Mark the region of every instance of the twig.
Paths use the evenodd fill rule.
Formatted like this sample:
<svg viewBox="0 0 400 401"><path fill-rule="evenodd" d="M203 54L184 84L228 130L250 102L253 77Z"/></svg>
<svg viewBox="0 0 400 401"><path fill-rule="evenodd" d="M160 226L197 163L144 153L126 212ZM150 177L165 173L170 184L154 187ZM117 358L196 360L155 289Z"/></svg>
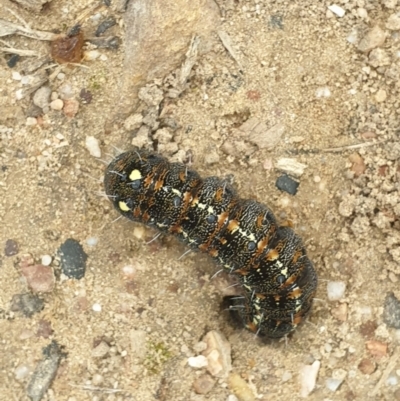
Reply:
<svg viewBox="0 0 400 401"><path fill-rule="evenodd" d="M387 365L387 366L382 374L380 379L373 390L371 394L373 396L374 396L378 393L380 388L382 385L387 379L395 367L398 359L399 359L400 355L400 349L397 348L394 353L391 357Z"/></svg>
<svg viewBox="0 0 400 401"><path fill-rule="evenodd" d="M365 147L373 146L381 143L386 142L386 140L382 140L380 141L372 142L368 142L357 144L340 147L330 148L322 149L323 152L339 152L345 150L357 149Z"/></svg>
<svg viewBox="0 0 400 401"><path fill-rule="evenodd" d="M91 391L104 392L102 393L112 394L120 392L127 392L127 390L120 389L104 388L87 385L77 385L70 383L69 384L70 386L75 388L79 388L84 390Z"/></svg>
<svg viewBox="0 0 400 401"><path fill-rule="evenodd" d="M232 45L232 41L229 35L224 31L220 30L219 32L218 30L218 35L223 45L231 56L235 61L238 65L241 70L243 70L240 60L236 52L233 48Z"/></svg>
<svg viewBox="0 0 400 401"><path fill-rule="evenodd" d="M15 34L28 37L39 40L51 41L56 39L61 36L59 34L55 34L51 32L35 30L28 27L25 27L6 20L0 18L0 37Z"/></svg>
<svg viewBox="0 0 400 401"><path fill-rule="evenodd" d="M10 47L0 47L0 51L5 53L16 54L20 55L21 56L38 56L38 52L31 50L18 49Z"/></svg>
<svg viewBox="0 0 400 401"><path fill-rule="evenodd" d="M11 9L7 7L4 8L9 12L15 17L23 24L25 28L30 29L30 27L28 23L19 15L14 11Z"/></svg>

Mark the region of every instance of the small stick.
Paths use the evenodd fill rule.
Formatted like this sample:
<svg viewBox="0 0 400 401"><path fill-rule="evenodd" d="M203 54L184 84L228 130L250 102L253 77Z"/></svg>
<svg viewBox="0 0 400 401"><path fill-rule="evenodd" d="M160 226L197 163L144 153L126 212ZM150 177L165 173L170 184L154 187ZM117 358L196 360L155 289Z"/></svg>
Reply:
<svg viewBox="0 0 400 401"><path fill-rule="evenodd" d="M345 150L358 149L360 148L372 146L385 142L387 140L380 140L382 141L372 142L368 142L357 144L340 147L330 148L322 149L323 152L339 152Z"/></svg>

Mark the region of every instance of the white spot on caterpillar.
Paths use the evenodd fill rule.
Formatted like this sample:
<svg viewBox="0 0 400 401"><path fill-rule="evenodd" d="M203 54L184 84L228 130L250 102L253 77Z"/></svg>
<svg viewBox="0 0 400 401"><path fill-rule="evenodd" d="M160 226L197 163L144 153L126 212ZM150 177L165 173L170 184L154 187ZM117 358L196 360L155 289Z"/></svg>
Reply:
<svg viewBox="0 0 400 401"><path fill-rule="evenodd" d="M125 212L130 211L130 209L126 203L122 201L119 201L119 205L118 203L120 209Z"/></svg>
<svg viewBox="0 0 400 401"><path fill-rule="evenodd" d="M138 180L142 178L142 174L141 173L138 169L134 169L134 171L133 169L129 175L129 179L133 181Z"/></svg>

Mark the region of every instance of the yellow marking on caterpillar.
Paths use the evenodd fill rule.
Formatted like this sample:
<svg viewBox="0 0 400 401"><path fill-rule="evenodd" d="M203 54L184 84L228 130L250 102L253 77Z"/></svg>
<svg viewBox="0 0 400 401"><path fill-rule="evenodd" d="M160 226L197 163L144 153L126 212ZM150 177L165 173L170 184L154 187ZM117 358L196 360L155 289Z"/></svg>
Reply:
<svg viewBox="0 0 400 401"><path fill-rule="evenodd" d="M138 169L134 169L134 171L133 169L129 175L129 179L133 181L138 180L142 178L142 174L141 173Z"/></svg>
<svg viewBox="0 0 400 401"><path fill-rule="evenodd" d="M125 202L121 201L119 201L119 205L118 203L120 209L125 212L130 211L130 209Z"/></svg>

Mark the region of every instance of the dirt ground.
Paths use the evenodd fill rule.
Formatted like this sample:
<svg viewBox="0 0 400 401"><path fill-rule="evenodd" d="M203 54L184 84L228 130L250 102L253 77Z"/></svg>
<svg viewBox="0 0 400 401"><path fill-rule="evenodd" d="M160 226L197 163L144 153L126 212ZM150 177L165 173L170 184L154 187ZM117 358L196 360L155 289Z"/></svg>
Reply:
<svg viewBox="0 0 400 401"><path fill-rule="evenodd" d="M52 98L73 99L80 107L76 114L48 107L38 111L30 95L19 100L15 94L24 87L23 57L12 69L7 64L10 55L0 57L0 191L1 237L0 274L0 400L28 400L26 387L44 349L54 339L65 353L54 381L42 400L138 400L236 400L225 378L217 378L208 394L196 394L192 384L207 371L188 366L188 357L197 355L198 343L209 330L219 330L231 344L233 371L243 377L257 400L300 400L300 368L319 360L321 365L314 391L306 397L310 400L400 400L400 330L385 323L384 316L385 299L392 291L399 299L400 251L400 146L399 142L400 24L392 15L400 11L400 4L392 0L337 0L345 14L342 18L327 9L331 2L306 0L219 0L223 29L231 38L240 63L232 58L217 37L210 52L200 56L192 71L187 89L176 99L168 99L168 116L175 125L171 132L176 148L192 155L192 167L202 175L232 176L241 196L267 203L281 221L289 219L302 237L319 276L319 287L311 315L287 340L263 342L248 331L234 326L222 303L226 282L223 276L212 277L217 269L206 256L192 253L179 260L186 248L172 238L160 238L146 244L157 232L121 219L108 200L101 196L105 165L87 151L86 136L94 136L99 142L103 160L110 161L118 149L129 150L136 130L127 130L123 122L113 121L116 90L122 71L123 50L97 49L100 55L73 68L53 65L47 69ZM28 253L36 265L48 254L57 277L53 290L39 294L45 308L29 317L11 309L13 295L30 292L20 270ZM19 22L6 6L39 30L50 31L71 28L79 15L91 2L54 0L37 16L6 0L1 0L0 18ZM80 242L88 256L85 278L67 281L60 273L57 250L69 237ZM275 167L280 158L293 158L306 166L295 197L277 189L274 183L281 173ZM236 129L251 117L266 124L268 129L283 125L284 133L271 150ZM1 38L11 47L49 54L49 44L14 35ZM105 6L88 18L83 28L93 31L106 16L122 17ZM327 300L328 282L345 282L345 295L338 301ZM141 334L145 350L135 350L133 338ZM19 247L14 253L5 249L7 239ZM337 378L342 384L333 392L328 383ZM123 40L123 31L118 24L110 29ZM86 102L82 88L93 96ZM383 33L372 31L378 25Z"/></svg>

